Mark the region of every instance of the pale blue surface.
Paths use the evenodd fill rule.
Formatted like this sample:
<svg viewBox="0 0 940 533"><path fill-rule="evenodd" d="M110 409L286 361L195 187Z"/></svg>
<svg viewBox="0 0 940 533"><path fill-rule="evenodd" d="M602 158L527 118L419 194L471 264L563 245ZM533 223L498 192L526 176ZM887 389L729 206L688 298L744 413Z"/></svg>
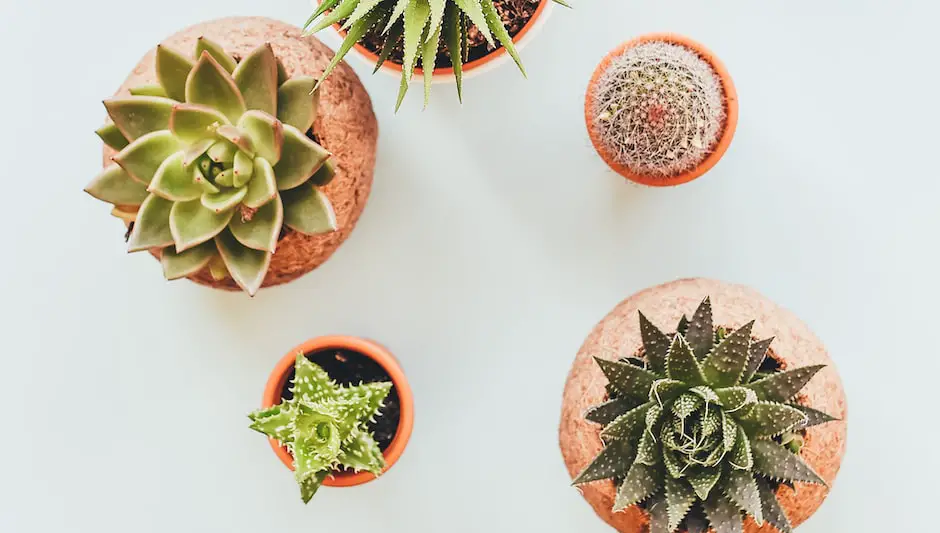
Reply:
<svg viewBox="0 0 940 533"><path fill-rule="evenodd" d="M0 92L6 118L0 141L4 158L2 226L5 230L1 281L0 402L4 409L0 456L0 530L12 533L118 533L308 531L363 533L607 532L568 482L555 437L562 389L571 359L590 328L621 299L640 288L682 276L711 276L752 285L803 317L828 345L845 379L850 408L849 453L830 499L800 533L915 531L922 521L912 513L934 509L940 460L921 451L940 437L936 425L938 261L938 80L934 23L940 14L936 2L847 0L725 1L573 0L575 11L556 10L541 35L524 50L528 82L509 65L467 83L462 110L448 86L435 87L432 106L422 114L417 90L396 117L392 113L396 82L353 60L374 100L381 127L379 163L370 204L349 242L318 272L253 299L162 280L157 263L145 255L126 256L119 241L121 230L105 206L80 192L100 166L99 143L93 133L104 115L99 101L114 90L148 47L185 25L220 16L259 14L301 23L309 13L306 0L1 1L0 40L5 65ZM359 489L324 490L308 508L263 438L247 430L245 414L258 404L267 374L283 351L309 337L336 331L384 341L401 359L414 386L418 409L414 437L402 461L382 480ZM631 187L607 170L589 146L582 120L582 92L597 61L613 46L640 33L665 30L685 33L709 45L726 62L741 93L741 119L734 143L723 161L705 178L672 191ZM428 138L429 151L412 140Z"/></svg>

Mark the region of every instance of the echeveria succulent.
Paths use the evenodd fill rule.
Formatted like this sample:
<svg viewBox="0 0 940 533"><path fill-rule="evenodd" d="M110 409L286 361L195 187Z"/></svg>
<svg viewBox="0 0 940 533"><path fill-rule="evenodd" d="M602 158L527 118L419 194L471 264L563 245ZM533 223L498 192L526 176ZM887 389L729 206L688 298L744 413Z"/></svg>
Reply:
<svg viewBox="0 0 940 533"><path fill-rule="evenodd" d="M366 471L379 476L385 467L383 452L366 425L378 415L392 386L389 382L370 383L345 387L337 385L321 367L308 360L303 353L298 353L295 365L295 375L291 388L292 397L276 405L250 414L251 428L272 438L288 448L294 459L295 478L300 487L302 499L305 503L309 502L326 478L340 467L355 471Z"/></svg>
<svg viewBox="0 0 940 533"><path fill-rule="evenodd" d="M710 527L717 533L743 532L744 515L751 515L759 525L766 521L783 533L788 533L792 528L776 496L776 487L794 482L822 484L826 482L799 456L803 429L834 420L831 416L799 404L793 399L823 365L782 370L766 355L773 339L751 340L753 321L733 331L713 327L710 301L706 298L689 321L684 317L670 337L639 313L643 349L638 355L616 361L596 360L608 380L609 400L585 413L588 420L604 426L600 436L606 446L574 481L575 485L609 478L619 484L614 510L640 504L650 513L650 533L676 532L703 533Z"/></svg>
<svg viewBox="0 0 940 533"><path fill-rule="evenodd" d="M396 110L400 107L415 69L420 61L424 74L424 99L427 106L437 56L442 47L448 50L456 80L458 97L462 99L462 67L468 55L468 31L474 25L492 47L498 41L506 49L524 76L525 71L510 35L504 26L492 0L321 0L318 7L304 26L314 33L340 22L347 34L335 57L321 79L325 78L353 46L371 31L379 31L385 38L376 67L377 71L395 48L400 46L403 52L403 69ZM558 4L569 5L563 0L552 0Z"/></svg>
<svg viewBox="0 0 940 533"><path fill-rule="evenodd" d="M96 131L104 142L117 151L112 162L85 189L90 195L114 205L113 213L131 223L128 251L159 250L166 279L175 279L194 274L208 266L216 280L229 273L236 283L252 296L260 287L284 226L306 234L319 234L337 229L332 204L319 188L329 183L335 173L328 152L307 135L316 117L319 98L314 77L288 77L269 44L262 45L238 62L215 43L200 37L193 60L165 46L157 46L155 66L159 84L131 89L131 94L103 101L112 122Z"/></svg>

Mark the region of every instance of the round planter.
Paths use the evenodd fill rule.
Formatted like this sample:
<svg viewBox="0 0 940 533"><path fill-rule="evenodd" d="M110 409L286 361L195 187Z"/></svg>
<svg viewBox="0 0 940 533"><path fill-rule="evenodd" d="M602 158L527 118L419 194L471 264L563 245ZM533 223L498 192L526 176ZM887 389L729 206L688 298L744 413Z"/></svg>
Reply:
<svg viewBox="0 0 940 533"><path fill-rule="evenodd" d="M369 96L353 70L343 62L322 86L318 116L312 128L321 145L332 153L336 169L335 179L323 189L334 207L338 228L335 232L313 236L291 231L280 239L261 287L268 287L289 282L314 269L327 260L351 233L367 201L371 188L375 163L378 127ZM230 54L239 59L264 42L269 42L290 76L301 75L319 77L335 54L314 37L303 37L301 29L275 20L258 17L234 17L216 20L191 26L169 37L162 44L185 54L191 54L199 37L204 36L218 43ZM128 96L130 87L157 83L154 66L155 48L144 56L115 94ZM237 291L241 290L230 277L215 281L206 268L188 279L215 288ZM115 152L106 146L104 150L104 165L108 165Z"/></svg>
<svg viewBox="0 0 940 533"><path fill-rule="evenodd" d="M771 347L773 357L785 368L824 364L828 366L815 376L796 398L799 403L825 412L841 420L808 428L800 455L831 486L837 474L845 451L846 431L846 400L840 378L821 341L795 316L748 287L705 279L684 279L643 290L622 302L595 327L577 354L565 386L560 427L560 445L569 474L574 478L601 451L600 426L584 420L586 409L604 402L607 379L594 361L595 357L613 360L637 353L642 344L637 315L640 310L656 325L676 324L683 314L690 314L707 295L712 297L715 324L735 328L756 319L753 332L756 338L776 337ZM613 512L616 489L611 479L580 485L582 495L602 519L621 533L643 533L648 531L649 516L637 505L620 512ZM797 492L783 485L777 491L778 499L793 525L800 525L815 512L828 494L829 487L796 483ZM777 530L768 524L760 527L749 516L744 526L747 533L771 533Z"/></svg>
<svg viewBox="0 0 940 533"><path fill-rule="evenodd" d="M541 0L533 16L512 39L519 53L537 35L549 17L554 5L554 0ZM503 64L512 60L503 46L499 46L490 53L482 57L464 64L462 70L464 80L471 78L496 68ZM456 84L453 67L440 67L434 69L432 84ZM354 49L361 58L374 68L378 61L378 55L356 42ZM403 70L402 65L389 61L385 61L379 70L400 80ZM411 81L416 83L422 81L424 70L416 67ZM342 25L337 24L333 27L342 39L346 34L340 29Z"/></svg>
<svg viewBox="0 0 940 533"><path fill-rule="evenodd" d="M382 346L372 341L350 336L325 336L311 339L293 348L277 363L268 380L263 395L262 408L268 408L282 402L281 395L291 370L293 369L298 351L307 354L333 349L353 351L368 357L380 365L389 376L399 397L400 409L399 425L392 441L383 453L386 463L385 471L391 468L401 456L410 439L414 421L414 403L411 388L400 365L392 354ZM377 478L372 474L367 472L352 473L341 472L328 477L324 482L324 486L343 487L361 485ZM289 469L293 470L293 458L289 451L275 440L269 438L269 442L276 455Z"/></svg>
<svg viewBox="0 0 940 533"><path fill-rule="evenodd" d="M686 183L698 178L711 169L721 159L732 142L738 121L738 98L734 84L726 68L719 58L702 45L684 36L665 33L655 33L641 36L625 43L608 53L595 70L587 88L585 100L585 121L591 141L597 152L608 166L622 176L634 182L649 186L674 186ZM593 109L595 101L595 88L599 79L608 68L612 60L631 48L644 43L657 41L676 44L693 51L709 64L721 80L725 96L726 108L726 117L724 127L717 143L711 153L695 168L679 175L666 177L637 174L616 160L606 149L600 141L598 133L593 123Z"/></svg>

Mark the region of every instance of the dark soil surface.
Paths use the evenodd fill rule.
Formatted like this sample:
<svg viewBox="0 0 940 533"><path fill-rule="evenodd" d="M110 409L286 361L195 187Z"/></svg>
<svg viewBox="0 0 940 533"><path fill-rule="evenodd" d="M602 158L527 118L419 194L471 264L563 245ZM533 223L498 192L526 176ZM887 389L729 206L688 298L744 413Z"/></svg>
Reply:
<svg viewBox="0 0 940 533"><path fill-rule="evenodd" d="M504 25L512 37L516 36L534 15L541 0L494 0L494 5ZM471 26L468 32L468 53L464 63L479 59L493 52L497 48L491 48L477 27ZM381 34L385 25L379 25L376 30L366 35L360 42L367 49L378 55L383 47L385 36ZM435 67L440 68L448 68L452 66L450 54L442 39L440 49L436 60ZM399 44L392 52L387 61L401 65L403 61L403 52Z"/></svg>
<svg viewBox="0 0 940 533"><path fill-rule="evenodd" d="M306 354L309 360L323 368L334 381L341 385L357 385L361 383L390 382L391 378L380 365L370 358L355 351L332 349ZM393 386L385 401L385 406L380 409L381 416L375 417L376 422L369 422L368 427L383 451L390 445L398 429L400 416L400 401L396 387ZM293 396L290 389L294 376L293 367L289 373L281 394L282 399L291 399Z"/></svg>

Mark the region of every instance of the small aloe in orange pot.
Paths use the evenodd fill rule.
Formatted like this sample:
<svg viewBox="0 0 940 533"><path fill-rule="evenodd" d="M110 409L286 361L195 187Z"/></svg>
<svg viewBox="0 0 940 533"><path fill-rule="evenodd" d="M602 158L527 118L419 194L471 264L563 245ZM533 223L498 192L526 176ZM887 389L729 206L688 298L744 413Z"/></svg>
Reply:
<svg viewBox="0 0 940 533"><path fill-rule="evenodd" d="M304 503L309 502L321 486L351 486L366 483L381 475L399 459L410 437L413 421L413 402L409 386L399 365L387 350L374 342L350 337L333 336L313 339L297 347L281 359L268 381L262 408L250 414L251 428L268 436L275 453L294 472Z"/></svg>

